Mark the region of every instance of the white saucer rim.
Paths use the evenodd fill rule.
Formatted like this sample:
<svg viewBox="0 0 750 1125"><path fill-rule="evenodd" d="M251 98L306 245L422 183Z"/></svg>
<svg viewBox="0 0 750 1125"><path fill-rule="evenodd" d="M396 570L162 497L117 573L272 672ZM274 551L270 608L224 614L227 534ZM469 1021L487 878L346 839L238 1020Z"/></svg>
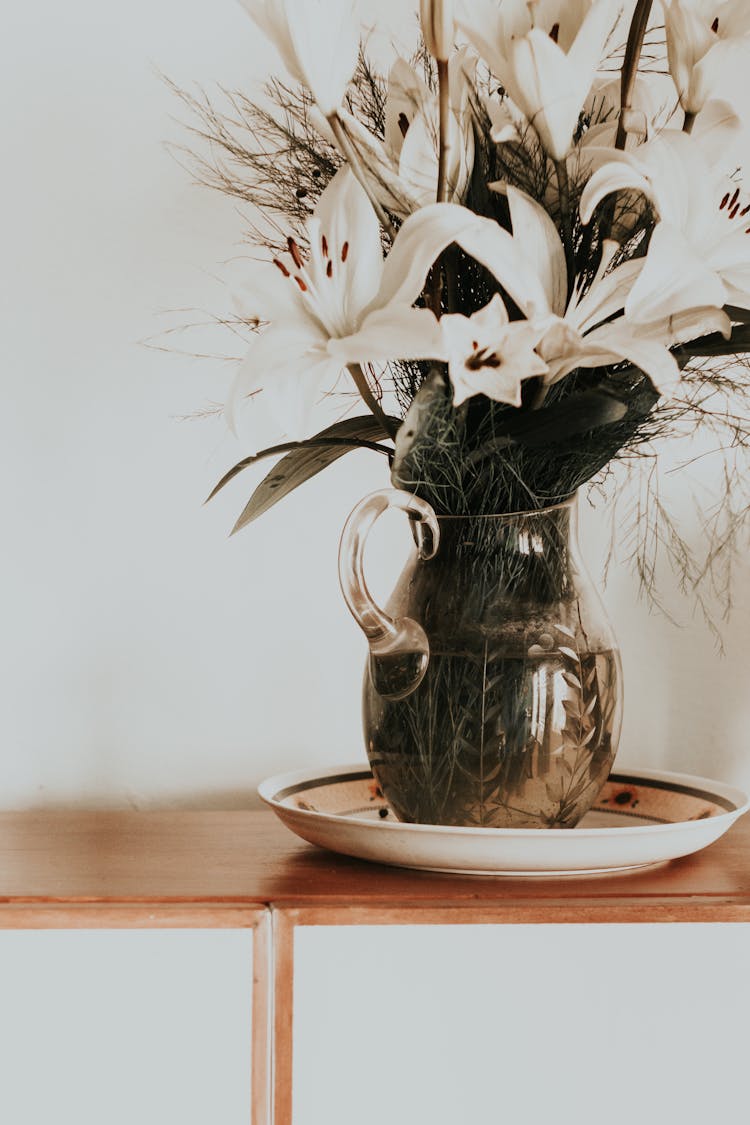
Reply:
<svg viewBox="0 0 750 1125"><path fill-rule="evenodd" d="M663 824L625 825L567 829L525 829L419 824L381 820L365 820L357 816L322 812L286 805L275 799L275 794L283 789L309 781L321 782L347 773L366 774L370 772L370 765L361 761L332 767L298 770L268 777L258 787L258 796L274 811L304 819L340 825L352 825L362 830L393 833L428 834L437 832L452 836L501 839L518 838L572 839L626 837L654 833L663 834L679 832L688 827L726 822L728 826L750 809L750 797L738 788L716 780L678 772L628 766L621 769L635 785L639 779L702 789L734 804L736 808L699 820L675 821ZM617 777L619 772L616 767L612 774Z"/></svg>

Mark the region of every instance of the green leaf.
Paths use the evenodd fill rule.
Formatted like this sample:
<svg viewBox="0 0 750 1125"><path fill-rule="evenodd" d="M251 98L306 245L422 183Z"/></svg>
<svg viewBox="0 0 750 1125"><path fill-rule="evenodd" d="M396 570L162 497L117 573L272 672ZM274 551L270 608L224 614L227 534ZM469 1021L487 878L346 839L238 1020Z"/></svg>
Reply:
<svg viewBox="0 0 750 1125"><path fill-rule="evenodd" d="M730 340L725 340L721 334L716 333L682 345L674 354L683 367L689 358L741 354L750 351L750 323L746 321L747 313L743 316L735 315L741 311L732 309L732 319L741 319L743 323L733 328Z"/></svg>
<svg viewBox="0 0 750 1125"><path fill-rule="evenodd" d="M479 461L512 444L520 444L532 449L548 447L585 432L621 421L628 414L628 406L614 394L602 388L593 388L570 396L553 405L536 410L529 410L510 417L503 431L492 441L472 452L470 461Z"/></svg>
<svg viewBox="0 0 750 1125"><path fill-rule="evenodd" d="M224 486L245 469L268 457L304 448L326 445L335 446L344 445L343 453L362 446L375 449L391 455L391 451L385 447L374 446L372 439L387 437L380 423L372 415L343 419L308 439L280 444L267 448L240 461L225 474L213 489L205 502L210 501Z"/></svg>
<svg viewBox="0 0 750 1125"><path fill-rule="evenodd" d="M286 454L257 486L233 528L232 534L256 519L295 489L347 453L358 448L369 448L391 457L391 449L378 445L374 439L385 437L382 425L377 419L368 415L338 422L311 438L304 441L274 446L242 460L226 474L210 494L209 500L242 470L264 458L282 453Z"/></svg>
<svg viewBox="0 0 750 1125"><path fill-rule="evenodd" d="M421 384L410 405L395 439L395 451L391 474L393 486L411 491L422 476L420 468L420 455L442 445L447 431L455 416L445 377L438 368L434 368Z"/></svg>

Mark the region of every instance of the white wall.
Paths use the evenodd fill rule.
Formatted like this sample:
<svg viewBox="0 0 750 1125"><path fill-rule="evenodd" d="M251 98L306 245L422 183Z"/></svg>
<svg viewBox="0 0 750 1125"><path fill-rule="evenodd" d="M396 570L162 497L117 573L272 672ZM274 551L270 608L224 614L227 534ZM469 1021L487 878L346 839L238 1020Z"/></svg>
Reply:
<svg viewBox="0 0 750 1125"><path fill-rule="evenodd" d="M228 309L224 263L236 253L242 225L233 203L190 184L190 176L164 151L163 142L184 137L169 115L179 111L154 68L182 83L250 85L261 77L269 56L233 0L135 0L126 7L82 0L10 7L0 47L3 109L2 370L5 389L1 412L3 549L0 553L0 808L69 804L239 806L253 801L256 782L274 771L360 758L359 681L365 646L338 595L335 566L338 532L359 496L386 483L374 455L355 454L232 541L226 535L252 482L239 483L205 510L200 504L219 474L244 453L215 420L180 422L178 418L224 397L231 365L145 349L141 342L175 323ZM735 614L725 632L727 657L719 660L707 629L676 602L686 624L679 631L637 602L635 581L624 570L613 573L606 599L621 640L629 695L622 762L664 765L750 784L744 732L750 712L746 689L745 640L750 619L750 570L738 573ZM607 535L604 512L585 520L596 558ZM170 338L171 346L191 348L190 339Z"/></svg>

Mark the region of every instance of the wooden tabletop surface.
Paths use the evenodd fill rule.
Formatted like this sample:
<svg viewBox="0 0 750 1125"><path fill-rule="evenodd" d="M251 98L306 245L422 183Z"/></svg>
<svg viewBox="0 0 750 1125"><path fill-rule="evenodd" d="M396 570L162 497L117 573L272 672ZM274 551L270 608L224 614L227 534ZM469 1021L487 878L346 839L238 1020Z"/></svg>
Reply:
<svg viewBox="0 0 750 1125"><path fill-rule="evenodd" d="M372 864L322 851L295 838L269 811L227 812L46 812L0 813L0 903L203 903L272 904L281 907L427 907L488 908L562 904L581 911L608 903L649 906L653 917L689 904L692 917L742 918L750 922L750 815L736 823L721 840L694 856L632 874L562 879L465 877L409 871Z"/></svg>

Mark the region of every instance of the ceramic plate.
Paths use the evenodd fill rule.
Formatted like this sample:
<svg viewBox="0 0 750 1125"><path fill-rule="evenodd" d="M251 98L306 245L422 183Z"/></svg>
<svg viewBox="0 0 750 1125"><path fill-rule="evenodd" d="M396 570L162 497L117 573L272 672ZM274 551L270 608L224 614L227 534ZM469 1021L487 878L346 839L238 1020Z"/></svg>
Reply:
<svg viewBox="0 0 750 1125"><path fill-rule="evenodd" d="M593 808L574 829L506 829L449 827L400 823L394 819L370 770L356 765L326 770L295 772L267 779L259 788L260 796L292 831L305 840L320 847L375 862L404 867L452 873L515 876L550 876L590 874L640 868L693 853L716 841L750 805L746 794L721 783L686 775L650 770L612 773Z"/></svg>

